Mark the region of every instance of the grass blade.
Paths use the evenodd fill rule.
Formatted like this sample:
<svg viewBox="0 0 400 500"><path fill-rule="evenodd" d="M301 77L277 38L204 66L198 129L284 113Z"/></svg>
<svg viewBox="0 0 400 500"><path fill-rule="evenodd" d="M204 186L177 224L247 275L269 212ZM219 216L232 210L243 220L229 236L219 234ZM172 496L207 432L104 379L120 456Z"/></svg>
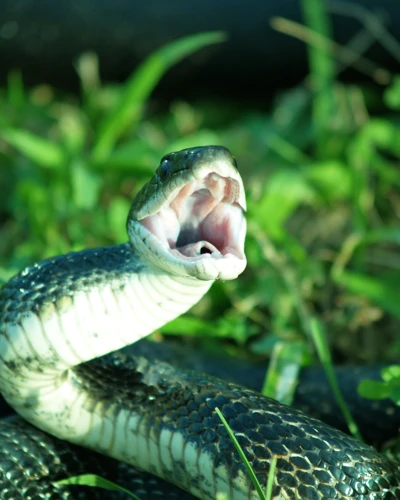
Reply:
<svg viewBox="0 0 400 500"><path fill-rule="evenodd" d="M260 500L269 500L265 496L264 492L249 462L235 436L230 428L228 423L222 414L218 407L214 409L221 420L228 434L232 441L244 464L248 472L252 482L259 496Z"/></svg>
<svg viewBox="0 0 400 500"><path fill-rule="evenodd" d="M265 496L266 500L272 500L272 492L275 474L277 462L277 458L275 455L271 460L267 483Z"/></svg>
<svg viewBox="0 0 400 500"><path fill-rule="evenodd" d="M175 64L191 54L206 46L224 41L227 37L221 32L206 32L185 37L177 40L163 47L154 53L145 61L139 67L127 81L121 100L114 110L101 122L97 141L94 146L92 157L96 163L104 162L110 154L117 140L128 126L134 127L141 118L145 102L166 71Z"/></svg>
<svg viewBox="0 0 400 500"><path fill-rule="evenodd" d="M66 479L55 482L54 484L59 485L77 485L93 487L98 487L107 490L111 491L115 491L125 493L136 500L140 500L139 497L134 494L125 488L121 487L116 484L97 475L93 474L84 474L82 475L70 477Z"/></svg>
<svg viewBox="0 0 400 500"><path fill-rule="evenodd" d="M310 331L319 357L328 378L332 391L346 421L349 429L352 435L359 440L364 441L342 395L337 382L333 367L330 351L328 347L323 329L317 319L313 318L310 324Z"/></svg>
<svg viewBox="0 0 400 500"><path fill-rule="evenodd" d="M262 394L277 400L285 404L290 405L293 400L294 394L298 381L298 376L307 352L307 345L303 342L278 342L275 346L273 350L269 366L262 390Z"/></svg>
<svg viewBox="0 0 400 500"><path fill-rule="evenodd" d="M316 135L316 143L319 154L326 148L325 140L333 114L333 107L334 103L333 92L333 86L335 78L335 65L332 57L328 50L324 47L309 44L308 47L308 57L310 69L310 80L316 95L313 100L313 119ZM307 26L316 33L327 39L331 40L331 29L329 19L325 9L325 3L320 0L302 0L301 3L304 21Z"/></svg>
<svg viewBox="0 0 400 500"><path fill-rule="evenodd" d="M9 128L1 131L0 138L12 146L22 154L35 163L43 167L58 168L64 164L66 158L62 148L50 141L26 131Z"/></svg>

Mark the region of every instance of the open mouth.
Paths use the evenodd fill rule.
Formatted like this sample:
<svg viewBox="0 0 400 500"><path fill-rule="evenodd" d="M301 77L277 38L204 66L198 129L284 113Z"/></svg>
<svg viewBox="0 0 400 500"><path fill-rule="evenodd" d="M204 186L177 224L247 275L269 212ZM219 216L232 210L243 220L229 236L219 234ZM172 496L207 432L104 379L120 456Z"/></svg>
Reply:
<svg viewBox="0 0 400 500"><path fill-rule="evenodd" d="M223 177L212 171L203 179L190 181L183 187L156 213L146 217L140 221L174 256L181 259L194 261L204 258L223 258L227 256L233 256L240 259L244 259L243 244L244 240L245 222L243 214L243 207L239 203L241 189L237 180L227 177Z"/></svg>

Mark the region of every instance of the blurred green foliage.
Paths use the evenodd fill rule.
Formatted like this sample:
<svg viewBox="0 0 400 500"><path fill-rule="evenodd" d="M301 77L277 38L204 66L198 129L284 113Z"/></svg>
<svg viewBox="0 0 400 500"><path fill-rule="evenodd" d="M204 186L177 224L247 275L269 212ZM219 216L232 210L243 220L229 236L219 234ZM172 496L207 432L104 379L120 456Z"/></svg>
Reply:
<svg viewBox="0 0 400 500"><path fill-rule="evenodd" d="M373 399L383 399L390 398L398 405L400 405L400 365L393 365L383 368L381 373L382 377L382 381L365 380L360 383L359 390L360 393L363 397Z"/></svg>
<svg viewBox="0 0 400 500"><path fill-rule="evenodd" d="M153 172L165 153L187 147L211 144L225 144L237 158L247 187L249 226L247 244L248 268L240 280L216 284L210 293L188 314L163 327L162 333L201 337L210 349L217 338L223 348L240 356L269 354L277 367L283 352L297 368L313 358L311 324L325 325L334 360L368 362L397 359L400 343L396 337L400 315L400 249L400 168L400 127L396 118L400 100L400 84L397 78L382 92L339 83L329 71L324 80L329 87L329 108L326 112L326 94L304 84L276 96L270 111L228 102L183 102L178 99L162 112L149 104L149 96L164 72L176 62L205 45L223 41L221 33L207 33L181 39L153 54L124 84L102 84L94 54L84 54L77 65L82 87L81 96L61 95L46 84L27 90L18 71L9 75L8 86L0 90L2 113L0 117L0 278L3 282L23 267L45 257L74 250L126 241L125 222L131 199ZM279 389L274 372L266 383L272 395Z"/></svg>

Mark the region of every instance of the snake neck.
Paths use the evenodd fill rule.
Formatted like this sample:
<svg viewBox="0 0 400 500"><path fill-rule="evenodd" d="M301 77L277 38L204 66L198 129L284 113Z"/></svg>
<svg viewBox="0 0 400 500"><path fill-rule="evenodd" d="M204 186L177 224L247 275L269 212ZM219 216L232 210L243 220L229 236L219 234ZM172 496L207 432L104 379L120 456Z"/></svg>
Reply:
<svg viewBox="0 0 400 500"><path fill-rule="evenodd" d="M2 312L0 338L0 382L3 395L18 412L33 405L39 408L48 394L63 386L72 367L101 356L135 342L186 311L204 295L212 283L185 277L174 276L156 269L138 259L132 252L131 247L128 244L74 253L66 257L49 259L27 269L11 280L1 292L0 303ZM55 282L65 284L62 288L54 286Z"/></svg>

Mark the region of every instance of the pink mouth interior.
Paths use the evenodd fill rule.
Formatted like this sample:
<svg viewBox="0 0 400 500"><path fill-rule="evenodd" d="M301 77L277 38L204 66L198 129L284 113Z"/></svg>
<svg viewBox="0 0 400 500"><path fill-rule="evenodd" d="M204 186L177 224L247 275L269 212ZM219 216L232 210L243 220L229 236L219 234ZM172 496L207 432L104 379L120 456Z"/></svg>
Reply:
<svg viewBox="0 0 400 500"><path fill-rule="evenodd" d="M239 188L237 182L232 179L222 177L215 173L211 173L205 179L191 182L183 187L169 205L164 207L154 215L145 218L140 222L159 239L164 245L169 247L172 254L186 260L196 260L205 256L219 258L228 254L243 258L243 243L241 237L244 220L242 207L238 204Z"/></svg>

